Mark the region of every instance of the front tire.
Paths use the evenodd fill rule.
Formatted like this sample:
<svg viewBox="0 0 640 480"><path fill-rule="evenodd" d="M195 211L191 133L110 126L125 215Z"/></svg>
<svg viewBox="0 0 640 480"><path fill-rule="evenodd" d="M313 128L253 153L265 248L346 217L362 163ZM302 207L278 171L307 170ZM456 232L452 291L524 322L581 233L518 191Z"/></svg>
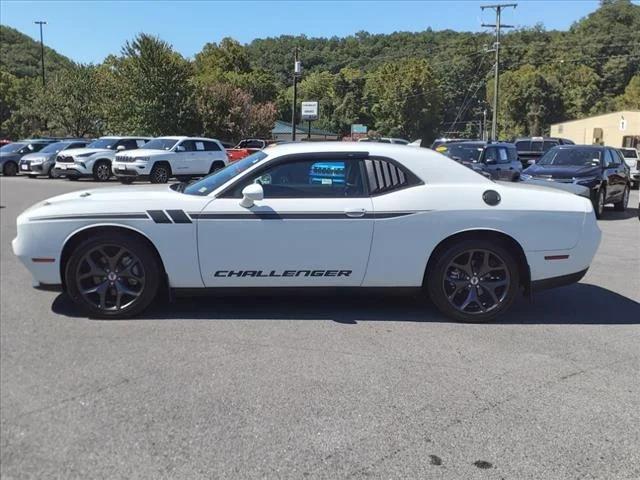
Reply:
<svg viewBox="0 0 640 480"><path fill-rule="evenodd" d="M161 270L159 263L146 244L138 239L122 233L110 233L97 237L93 237L86 240L77 247L67 263L65 270L65 279L66 289L72 301L85 313L91 317L110 319L128 318L139 314L144 311L155 298L160 286Z"/></svg>
<svg viewBox="0 0 640 480"><path fill-rule="evenodd" d="M169 167L163 164L156 164L152 169L150 175L150 182L155 184L166 183L168 182L170 176L170 172Z"/></svg>
<svg viewBox="0 0 640 480"><path fill-rule="evenodd" d="M3 169L3 175L6 176L16 176L18 172L18 164L12 161L9 161L4 164Z"/></svg>
<svg viewBox="0 0 640 480"><path fill-rule="evenodd" d="M593 205L595 213L597 219L601 219L604 212L605 199L606 195L605 187L601 187L598 191Z"/></svg>
<svg viewBox="0 0 640 480"><path fill-rule="evenodd" d="M209 170L209 174L213 173L224 168L225 166L226 165L222 162L216 161L217 162L213 162Z"/></svg>
<svg viewBox="0 0 640 480"><path fill-rule="evenodd" d="M439 254L428 274L426 284L429 297L442 313L456 321L478 323L491 321L510 308L519 292L519 269L515 256L505 247L498 242L483 240L465 240L455 243Z"/></svg>
<svg viewBox="0 0 640 480"><path fill-rule="evenodd" d="M111 166L109 162L105 160L100 160L94 165L93 172L93 177L95 181L101 182L105 182L109 180L112 174L111 170Z"/></svg>
<svg viewBox="0 0 640 480"><path fill-rule="evenodd" d="M614 203L614 209L617 211L622 211L622 212L626 211L628 205L629 199L630 189L629 185L626 185L623 194L621 201Z"/></svg>

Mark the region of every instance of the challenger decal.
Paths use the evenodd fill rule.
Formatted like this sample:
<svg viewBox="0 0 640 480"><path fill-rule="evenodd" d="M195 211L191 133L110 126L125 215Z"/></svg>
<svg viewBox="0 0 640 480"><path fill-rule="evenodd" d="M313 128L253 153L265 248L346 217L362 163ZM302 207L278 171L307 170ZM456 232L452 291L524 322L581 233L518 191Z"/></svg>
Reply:
<svg viewBox="0 0 640 480"><path fill-rule="evenodd" d="M232 278L233 277L305 277L349 277L353 270L286 270L282 271L272 270L268 272L261 270L219 270L214 273L214 277Z"/></svg>

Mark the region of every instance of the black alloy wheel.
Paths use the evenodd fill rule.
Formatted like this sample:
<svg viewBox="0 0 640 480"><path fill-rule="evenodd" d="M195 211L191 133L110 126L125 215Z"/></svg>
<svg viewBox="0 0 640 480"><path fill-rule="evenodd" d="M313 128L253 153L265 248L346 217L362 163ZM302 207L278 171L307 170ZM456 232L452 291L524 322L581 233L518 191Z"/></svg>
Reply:
<svg viewBox="0 0 640 480"><path fill-rule="evenodd" d="M517 263L509 250L495 242L466 240L454 245L440 255L427 280L427 286L431 299L442 312L455 320L469 322L485 322L491 320L511 306L519 290L519 273Z"/></svg>
<svg viewBox="0 0 640 480"><path fill-rule="evenodd" d="M6 162L3 168L3 174L6 176L16 176L18 172L18 166L15 162L11 161L7 161L9 162Z"/></svg>
<svg viewBox="0 0 640 480"><path fill-rule="evenodd" d="M65 284L71 299L84 311L91 316L103 318L125 318L139 313L145 309L155 297L158 290L161 273L157 260L149 251L149 247L139 240L122 234L107 234L84 242L76 249L66 266Z"/></svg>
<svg viewBox="0 0 640 480"><path fill-rule="evenodd" d="M164 165L155 165L152 170L150 174L150 181L155 184L166 183L168 182L170 175L168 167Z"/></svg>

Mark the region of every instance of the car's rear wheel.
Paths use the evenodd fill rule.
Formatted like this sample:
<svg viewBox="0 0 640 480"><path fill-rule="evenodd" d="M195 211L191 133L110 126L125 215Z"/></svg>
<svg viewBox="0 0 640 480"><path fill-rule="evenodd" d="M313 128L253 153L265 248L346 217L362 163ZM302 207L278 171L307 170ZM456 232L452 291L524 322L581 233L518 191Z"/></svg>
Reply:
<svg viewBox="0 0 640 480"><path fill-rule="evenodd" d="M127 318L138 314L148 307L155 297L160 286L161 270L157 260L142 241L132 237L118 233L113 233L87 239L77 247L67 263L65 270L65 282L67 291L73 302L89 316L103 318Z"/></svg>
<svg viewBox="0 0 640 480"><path fill-rule="evenodd" d="M170 171L168 166L163 164L156 164L152 169L150 176L150 182L155 184L166 183L169 179L170 175Z"/></svg>
<svg viewBox="0 0 640 480"><path fill-rule="evenodd" d="M94 180L101 182L108 181L112 174L111 170L111 166L109 162L105 160L100 160L94 165L93 172L93 176Z"/></svg>
<svg viewBox="0 0 640 480"><path fill-rule="evenodd" d="M604 187L601 187L598 191L595 198L594 205L593 204L596 218L600 219L603 215L605 202L606 192Z"/></svg>
<svg viewBox="0 0 640 480"><path fill-rule="evenodd" d="M4 164L3 168L3 172L4 176L13 176L17 175L18 171L18 166L15 162L11 161L9 161Z"/></svg>
<svg viewBox="0 0 640 480"><path fill-rule="evenodd" d="M427 288L430 298L442 313L457 321L468 322L489 322L508 309L518 295L519 287L519 271L517 262L513 254L505 247L496 242L484 240L463 240L452 245L439 254L427 277Z"/></svg>
<svg viewBox="0 0 640 480"><path fill-rule="evenodd" d="M614 207L616 211L625 211L627 208L629 200L630 189L629 185L626 185L623 194L622 199L618 202L614 203Z"/></svg>
<svg viewBox="0 0 640 480"><path fill-rule="evenodd" d="M223 162L216 161L215 163L214 161L210 168L209 173L210 174L222 169L226 166L225 165Z"/></svg>

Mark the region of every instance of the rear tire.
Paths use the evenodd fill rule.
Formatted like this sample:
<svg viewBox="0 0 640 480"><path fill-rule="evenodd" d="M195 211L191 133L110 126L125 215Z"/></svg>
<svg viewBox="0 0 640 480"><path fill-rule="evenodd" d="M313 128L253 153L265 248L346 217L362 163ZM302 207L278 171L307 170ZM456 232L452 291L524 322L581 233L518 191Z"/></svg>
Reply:
<svg viewBox="0 0 640 480"><path fill-rule="evenodd" d="M150 182L156 184L167 183L171 174L170 169L167 165L163 164L157 164L153 166L150 175Z"/></svg>
<svg viewBox="0 0 640 480"><path fill-rule="evenodd" d="M440 253L427 273L426 286L430 299L443 314L456 321L475 323L489 322L509 309L520 291L520 274L515 255L499 242L494 241L469 239L456 242Z"/></svg>
<svg viewBox="0 0 640 480"><path fill-rule="evenodd" d="M109 180L112 174L110 162L106 160L101 160L96 162L93 169L93 177L95 181L101 182L105 182Z"/></svg>
<svg viewBox="0 0 640 480"><path fill-rule="evenodd" d="M624 190L622 199L618 202L614 203L614 209L617 211L622 211L622 212L626 211L628 205L629 199L630 188L628 184Z"/></svg>
<svg viewBox="0 0 640 480"><path fill-rule="evenodd" d="M66 290L73 302L90 317L110 319L128 318L139 314L146 309L155 298L160 286L162 271L158 261L147 245L142 241L129 235L114 232L92 237L82 242L74 251L65 267L65 278Z"/></svg>
<svg viewBox="0 0 640 480"><path fill-rule="evenodd" d="M3 169L3 175L6 176L16 176L18 172L18 164L12 161L8 161L4 164Z"/></svg>

